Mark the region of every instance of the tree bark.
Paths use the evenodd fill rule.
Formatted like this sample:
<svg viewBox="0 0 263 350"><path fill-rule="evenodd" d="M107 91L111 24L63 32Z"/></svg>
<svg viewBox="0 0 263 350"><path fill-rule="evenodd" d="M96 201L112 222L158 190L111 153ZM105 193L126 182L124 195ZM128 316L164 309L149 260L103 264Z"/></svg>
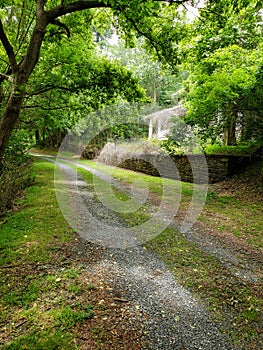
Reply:
<svg viewBox="0 0 263 350"><path fill-rule="evenodd" d="M44 10L44 3L40 0L37 3L37 18L35 28L34 28L30 42L28 46L27 53L19 64L17 63L13 48L6 35L1 21L0 26L0 37L10 61L11 70L14 77L12 83L12 89L0 121L0 162L2 161L10 136L18 119L22 105L28 80L38 61L40 51L48 22L47 16Z"/></svg>
<svg viewBox="0 0 263 350"><path fill-rule="evenodd" d="M0 163L3 158L11 133L14 128L19 116L20 111L23 101L23 93L21 93L17 87L18 86L13 86L13 88L0 121Z"/></svg>
<svg viewBox="0 0 263 350"><path fill-rule="evenodd" d="M230 116L227 118L227 122L225 127L224 130L224 134L223 145L226 146L232 146L236 145L236 127L237 115L237 111L235 110L233 111L232 111Z"/></svg>

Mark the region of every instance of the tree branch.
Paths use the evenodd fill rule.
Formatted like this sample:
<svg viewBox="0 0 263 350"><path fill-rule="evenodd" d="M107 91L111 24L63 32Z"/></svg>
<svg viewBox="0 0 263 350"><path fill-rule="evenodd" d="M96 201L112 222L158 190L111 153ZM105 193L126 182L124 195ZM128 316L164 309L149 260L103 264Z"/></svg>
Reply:
<svg viewBox="0 0 263 350"><path fill-rule="evenodd" d="M7 37L3 27L2 21L0 19L0 39L8 56L13 72L17 67L17 64L14 51L12 46Z"/></svg>
<svg viewBox="0 0 263 350"><path fill-rule="evenodd" d="M30 97L42 94L43 93L53 90L62 90L66 91L71 92L75 91L77 88L71 89L73 88L69 88L62 86L49 85L41 89L33 91L34 92L28 93L27 93L25 97Z"/></svg>
<svg viewBox="0 0 263 350"><path fill-rule="evenodd" d="M107 5L100 1L96 0L81 0L65 5L63 1L60 5L59 5L53 8L46 12L49 22L49 23L53 20L57 18L66 14L70 13L87 9L98 8L102 8L109 7L111 6Z"/></svg>
<svg viewBox="0 0 263 350"><path fill-rule="evenodd" d="M37 17L39 17L45 12L44 8L45 4L46 1L44 0L36 0L36 11Z"/></svg>
<svg viewBox="0 0 263 350"><path fill-rule="evenodd" d="M70 38L70 31L68 27L66 27L68 26L58 20L55 20L55 19L50 22L50 23L62 28L66 30L65 31L66 33L68 38Z"/></svg>
<svg viewBox="0 0 263 350"><path fill-rule="evenodd" d="M142 31L139 27L134 19L130 17L125 16L128 21L130 21L136 31L142 36L143 36L148 39L150 43L153 47L155 50L159 60L162 61L162 58L157 44L151 36L151 35L147 33Z"/></svg>

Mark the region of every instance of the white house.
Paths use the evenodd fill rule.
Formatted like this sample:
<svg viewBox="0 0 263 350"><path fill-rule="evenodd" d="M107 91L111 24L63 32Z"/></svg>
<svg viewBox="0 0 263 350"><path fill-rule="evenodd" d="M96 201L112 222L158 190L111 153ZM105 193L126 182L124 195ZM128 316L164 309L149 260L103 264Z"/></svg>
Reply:
<svg viewBox="0 0 263 350"><path fill-rule="evenodd" d="M149 121L149 131L148 138L150 139L155 138L159 140L163 140L168 138L167 137L169 133L171 125L171 118L174 117L178 117L183 116L185 115L187 110L179 103L177 106L168 109L164 109L151 114L146 116L144 120Z"/></svg>

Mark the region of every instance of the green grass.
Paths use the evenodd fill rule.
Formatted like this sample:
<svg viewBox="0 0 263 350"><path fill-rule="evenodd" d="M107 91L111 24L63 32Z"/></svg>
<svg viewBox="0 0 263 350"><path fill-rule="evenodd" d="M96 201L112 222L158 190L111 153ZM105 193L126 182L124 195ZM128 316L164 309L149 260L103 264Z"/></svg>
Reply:
<svg viewBox="0 0 263 350"><path fill-rule="evenodd" d="M221 331L228 337L234 341L238 349L258 349L260 342L262 322L262 310L263 304L260 285L241 281L232 274L222 265L218 259L202 252L192 243L172 229L167 229L147 244L147 248L155 251L168 266L173 273L176 279L184 286L188 288L200 299L206 304L208 308L213 314L215 319L222 323Z"/></svg>
<svg viewBox="0 0 263 350"><path fill-rule="evenodd" d="M93 317L94 316L93 307L92 305L85 306L80 310L75 311L71 306L67 305L68 306L63 307L61 311L55 313L55 326L64 331L69 329L73 327L78 323L83 321L85 319L89 319Z"/></svg>
<svg viewBox="0 0 263 350"><path fill-rule="evenodd" d="M20 201L20 210L7 217L7 221L0 226L0 233L1 264L5 266L1 273L3 283L0 287L2 311L0 315L0 322L7 325L9 332L9 340L6 349L77 349L71 331L76 325L92 317L96 305L90 302L79 303L74 299L82 294L84 289L88 293L92 293L95 287L91 282L84 288L80 280L83 272L81 268L69 265L60 252L61 248L72 241L72 231L64 220L57 206L53 185L53 164L37 160L35 170L38 175L35 185L27 189L25 198ZM262 324L260 320L262 307L261 288L260 283L241 282L222 265L219 260L198 250L196 246L173 229L166 229L151 241L147 243L147 248L156 252L167 264L179 282L190 290L207 305L216 319L223 323L222 331L236 342L238 347L251 350L259 348ZM220 196L213 192L209 192L205 208L200 220L205 224L215 224L218 230L228 230L238 237L247 238L252 247L260 247L262 237L262 218L261 205L257 202L248 204L231 196ZM181 186L182 190L181 208L185 211L191 198L193 185L139 174L139 178L145 182L150 192L150 201L158 204L163 195L163 182L172 188ZM81 161L81 163L108 173L129 185L138 179L138 174L131 171L108 167L89 161ZM142 209L130 214L120 214L131 226L140 223L149 218L148 202ZM104 339L103 329L95 327L91 335L99 345ZM93 175L80 168L80 172L92 190ZM113 193L120 201L127 202L131 198L115 189ZM51 270L47 266L55 261L58 267ZM19 324L22 323L26 330L21 333ZM215 215L222 219L214 221ZM212 220L208 218L207 213L211 214Z"/></svg>
<svg viewBox="0 0 263 350"><path fill-rule="evenodd" d="M19 200L19 207L15 212L8 215L0 226L0 259L1 267L0 276L2 282L0 286L0 320L2 344L2 349L11 350L15 349L50 350L54 349L72 350L78 348L74 340L72 329L78 324L93 317L93 305L88 301L95 286L86 289L82 282L83 269L67 259L67 246L71 244L73 239L73 231L66 222L60 211L56 200L53 183L53 164L42 161L35 161L34 169L37 175L35 185L26 189L24 197ZM82 294L86 295L82 301Z"/></svg>
<svg viewBox="0 0 263 350"><path fill-rule="evenodd" d="M234 146L225 146L217 144L209 145L205 146L204 152L207 154L211 154L230 155L237 156L250 155L256 152L263 145L260 143L241 143L241 144Z"/></svg>
<svg viewBox="0 0 263 350"><path fill-rule="evenodd" d="M206 203L204 209L199 218L203 223L209 225L220 232L224 231L232 234L237 237L244 239L251 247L257 249L263 247L263 236L262 203L256 202L249 203L241 199L237 199L233 196L227 195L222 196L212 191L208 192ZM149 189L149 197L151 201L155 201L158 206L163 195L163 186L167 187L167 192L174 189L181 190L181 200L179 212L187 209L189 205L193 191L193 184L155 177L127 170L110 167L86 160L80 160L80 163L104 172L129 185L139 179L144 182L145 186ZM202 187L195 185L195 188L200 188L200 193L202 193ZM88 172L78 170L84 174ZM92 183L92 176L88 180ZM119 198L121 198L121 194L118 194ZM122 200L128 200L123 197ZM140 215L139 211L136 215Z"/></svg>
<svg viewBox="0 0 263 350"><path fill-rule="evenodd" d="M245 240L248 245L255 249L262 248L263 246L263 236L262 203L258 202L251 202L241 199L237 199L232 196L220 196L213 192L209 192L207 200L205 210L200 217L200 220L207 223L220 232L227 232L237 237Z"/></svg>
<svg viewBox="0 0 263 350"><path fill-rule="evenodd" d="M55 238L63 242L67 242L71 239L72 231L69 227L60 213L60 210L57 205L53 184L53 165L50 163L39 162L34 165L35 171L39 174L35 185L27 188L25 198L19 202L22 209L6 217L7 223L1 225L1 238L0 242L1 256L0 264L8 264L15 260L17 264L25 261L36 262L50 262L53 252L52 242Z"/></svg>
<svg viewBox="0 0 263 350"><path fill-rule="evenodd" d="M101 171L112 176L113 177L122 181L127 184L131 184L135 181L137 181L139 176L140 181L144 182L147 186L150 191L157 194L161 196L163 192L163 186L167 186L167 188L171 187L172 188L177 188L182 190L182 195L187 197L191 197L193 189L193 184L181 182L163 178L150 176L150 175L135 172L129 170L111 167L100 164L93 161L85 160L81 159L79 163Z"/></svg>
<svg viewBox="0 0 263 350"><path fill-rule="evenodd" d="M56 332L58 331L51 332L47 331L41 332L37 331L30 334L19 337L10 344L3 348L6 350L24 350L28 349L41 350L55 350L59 349L68 350L76 350L79 348L73 343L70 335L64 332Z"/></svg>

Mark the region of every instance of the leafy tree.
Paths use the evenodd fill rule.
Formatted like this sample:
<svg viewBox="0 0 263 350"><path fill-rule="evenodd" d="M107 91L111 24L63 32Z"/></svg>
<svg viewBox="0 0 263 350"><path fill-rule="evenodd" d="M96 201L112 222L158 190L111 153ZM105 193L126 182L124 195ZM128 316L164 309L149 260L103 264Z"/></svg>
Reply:
<svg viewBox="0 0 263 350"><path fill-rule="evenodd" d="M193 61L198 62L204 58L206 58L217 49L226 47L236 45L246 49L255 49L261 40L262 32L261 20L262 22L261 13L262 3L258 0L222 0L218 1L214 0L208 0L205 7L199 8L200 18L194 22L192 29L192 38L186 47L191 47L191 55Z"/></svg>
<svg viewBox="0 0 263 350"><path fill-rule="evenodd" d="M120 0L116 1L110 0L88 0L72 1L44 0L15 0L5 0L1 3L0 22L0 37L4 50L1 49L2 59L1 66L3 73L1 74L2 96L3 107L2 112L2 117L0 123L0 161L2 158L11 133L18 119L26 95L30 77L38 62L42 45L47 31L53 26L57 27L59 32L63 32L70 37L70 30L63 18L67 19L66 15L85 10L97 8L111 8L115 17L118 17L118 23L127 35L134 29L139 35L145 35L148 41L155 47L159 55L164 55L169 52L170 58L175 57L173 47L170 46L171 40L171 32L165 26L163 34L160 30L163 26L156 19L161 12L162 8L170 7L166 1L145 0L140 2L136 1ZM171 0L169 4L181 4L186 1L181 0L176 1ZM164 39L167 35L169 36L168 40ZM171 21L175 20L173 15Z"/></svg>
<svg viewBox="0 0 263 350"><path fill-rule="evenodd" d="M235 1L223 0L218 2L213 0L208 2L209 6L209 12L206 8L200 9L201 20L193 24L191 34L181 43L182 53L186 59L184 67L189 76L184 85L187 92L187 103L188 113L186 119L191 125L198 125L204 136L216 140L221 134L226 145L236 144L236 130L237 124L241 129L241 140L252 140L256 133L248 130L256 126L257 130L262 130L262 113L261 100L258 91L262 90L262 81L260 77L262 73L262 31L260 7L260 1ZM258 133L257 138L261 138Z"/></svg>
<svg viewBox="0 0 263 350"><path fill-rule="evenodd" d="M237 124L248 127L248 113L251 116L253 112L260 116L262 108L259 104L252 106L252 102L255 96L254 90L259 88L263 81L259 84L258 76L262 70L263 62L262 57L262 45L256 50L245 50L236 45L217 50L208 58L204 59L200 65L195 70L188 80L189 92L187 99L188 109L187 121L192 124L197 124L206 136L214 139L224 132L224 139L225 145L232 145L236 143L236 128Z"/></svg>
<svg viewBox="0 0 263 350"><path fill-rule="evenodd" d="M46 47L45 52L45 56L40 58L39 63L29 81L30 85L27 92L26 99L22 108L21 118L22 122L27 129L30 128L31 132L36 135L36 141L44 146L51 146L55 147L59 145L66 132L82 117L89 114L92 109L98 109L105 103L109 104L115 101L117 97L121 97L130 101L135 101L144 98L144 92L139 86L137 80L132 77L131 73L117 62L110 62L104 58L100 58L92 48L90 43L88 43L78 35L72 37L70 42L65 38L60 41L60 45L58 50L56 44L49 41L42 43ZM79 44L76 48L76 42Z"/></svg>

